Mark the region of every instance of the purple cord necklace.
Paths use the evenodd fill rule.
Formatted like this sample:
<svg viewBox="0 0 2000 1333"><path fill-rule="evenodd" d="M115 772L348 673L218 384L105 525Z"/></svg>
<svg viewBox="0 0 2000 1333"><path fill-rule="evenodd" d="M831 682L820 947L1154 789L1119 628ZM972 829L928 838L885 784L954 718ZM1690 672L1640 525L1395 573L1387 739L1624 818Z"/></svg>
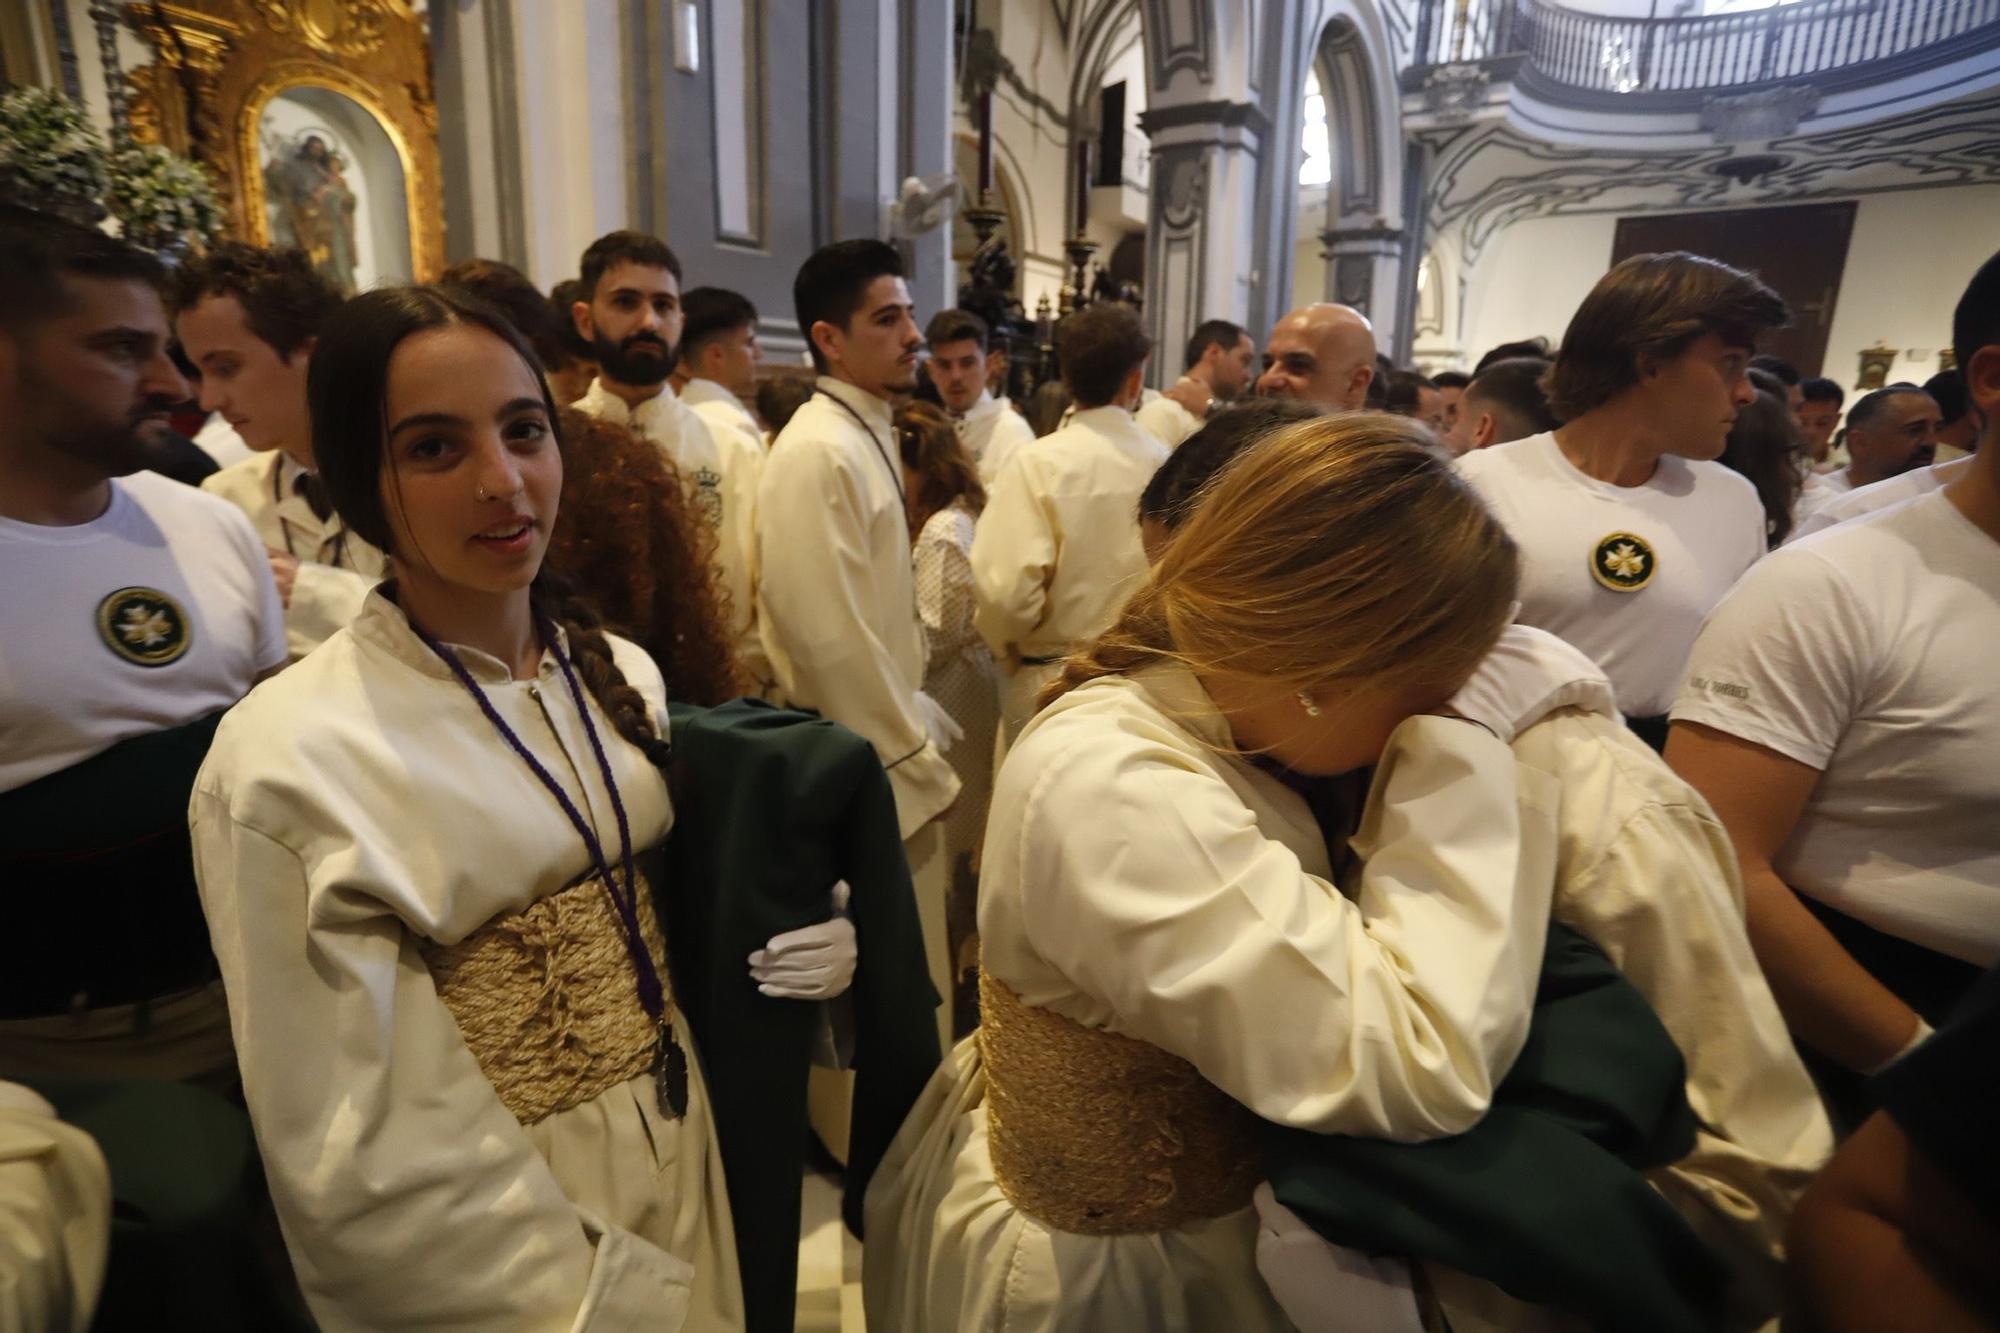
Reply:
<svg viewBox="0 0 2000 1333"><path fill-rule="evenodd" d="M578 833L619 916L641 1006L659 1032L654 1070L661 1113L677 1120L685 1114L688 1096L688 1063L666 1014L664 987L644 941L639 921L629 822L618 787L576 675L549 622L537 614L536 627L545 646L558 663L581 718L617 819L621 846L622 893L597 836L566 791L503 718L460 660L413 620L408 620L414 633L441 658L473 698L489 722L552 795Z"/></svg>

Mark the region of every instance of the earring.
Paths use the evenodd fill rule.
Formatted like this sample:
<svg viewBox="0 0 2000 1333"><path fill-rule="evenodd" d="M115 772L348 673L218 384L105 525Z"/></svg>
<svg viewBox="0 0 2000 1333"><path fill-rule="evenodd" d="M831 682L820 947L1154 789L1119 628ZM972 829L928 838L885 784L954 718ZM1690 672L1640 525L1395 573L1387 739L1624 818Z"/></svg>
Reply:
<svg viewBox="0 0 2000 1333"><path fill-rule="evenodd" d="M1302 690L1295 695L1298 702L1308 717L1316 718L1322 715L1323 710L1314 700L1309 692Z"/></svg>

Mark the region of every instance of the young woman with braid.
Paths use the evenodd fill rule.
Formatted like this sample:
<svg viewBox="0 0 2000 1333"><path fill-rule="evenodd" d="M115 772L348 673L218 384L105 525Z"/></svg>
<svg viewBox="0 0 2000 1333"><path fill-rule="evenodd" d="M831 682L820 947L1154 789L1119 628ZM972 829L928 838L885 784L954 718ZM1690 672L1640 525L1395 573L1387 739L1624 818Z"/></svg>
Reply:
<svg viewBox="0 0 2000 1333"><path fill-rule="evenodd" d="M196 784L191 813L198 878L228 997L246 1095L289 1249L313 1315L327 1331L395 1327L732 1329L743 1323L730 1216L700 1068L676 1002L640 856L666 836L673 813L657 759L666 706L660 671L636 645L610 635L542 569L565 480L560 422L531 351L497 311L442 288L376 290L346 304L322 330L308 383L316 450L331 499L351 529L390 554L392 574L350 626L228 715Z"/></svg>

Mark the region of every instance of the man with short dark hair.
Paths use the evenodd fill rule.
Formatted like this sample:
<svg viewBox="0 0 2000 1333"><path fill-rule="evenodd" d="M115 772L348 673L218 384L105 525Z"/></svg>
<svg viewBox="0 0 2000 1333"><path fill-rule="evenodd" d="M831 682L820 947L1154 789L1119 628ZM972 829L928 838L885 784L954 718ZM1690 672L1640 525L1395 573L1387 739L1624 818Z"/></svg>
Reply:
<svg viewBox="0 0 2000 1333"><path fill-rule="evenodd" d="M286 659L283 618L265 549L242 512L224 500L149 472L170 410L189 394L171 359L159 264L130 246L88 228L12 208L0 208L0 561L8 592L0 607L0 882L8 887L7 960L0 967L0 1066L13 1078L90 1077L190 1080L227 1088L236 1078L228 1018L195 885L184 811L217 717Z"/></svg>
<svg viewBox="0 0 2000 1333"><path fill-rule="evenodd" d="M680 262L663 240L635 231L614 231L592 243L580 259L581 296L571 311L577 332L590 341L601 371L588 392L573 405L581 411L625 425L659 445L673 460L695 506L716 532L715 576L732 604L732 624L740 661L761 690L770 683L755 625L755 503L763 450L734 431L717 431L680 399L668 382L678 364L687 316L682 301Z"/></svg>
<svg viewBox="0 0 2000 1333"><path fill-rule="evenodd" d="M1448 438L1456 431L1460 406L1464 390L1471 382L1472 376L1466 372L1457 370L1446 370L1433 373L1429 378L1444 400L1444 433Z"/></svg>
<svg viewBox="0 0 2000 1333"><path fill-rule="evenodd" d="M1388 377L1382 410L1419 421L1437 437L1443 439L1446 421L1444 397L1430 378L1415 370L1403 369L1392 371Z"/></svg>
<svg viewBox="0 0 2000 1333"><path fill-rule="evenodd" d="M1143 488L1137 507L1143 548L1150 564L1156 564L1173 534L1192 511L1203 487L1241 452L1274 431L1322 416L1322 408L1299 399L1252 396L1217 411L1197 432L1175 449Z"/></svg>
<svg viewBox="0 0 2000 1333"><path fill-rule="evenodd" d="M1333 411L1363 408L1372 385L1378 377L1374 334L1367 318L1348 306L1319 302L1294 310L1279 320L1265 346L1262 375L1256 381L1256 392L1266 396L1299 398Z"/></svg>
<svg viewBox="0 0 2000 1333"><path fill-rule="evenodd" d="M1502 343L1490 349L1478 360L1472 373L1475 378L1493 365L1504 360L1527 358L1553 360L1554 356L1545 337L1537 336L1532 338Z"/></svg>
<svg viewBox="0 0 2000 1333"><path fill-rule="evenodd" d="M1746 919L1753 945L1797 1041L1853 1077L1827 1077L1851 1112L1866 1094L1859 1081L1917 1045L2000 954L2000 676L1991 665L2000 630L2000 354L2000 254L1975 273L1955 311L1952 332L1972 399L1989 414L1982 448L1944 485L1780 549L1733 588L1700 631L1674 710L1668 761L1707 798L1730 835L1742 868ZM1896 391L1905 405L1935 411L1928 396L1912 388Z"/></svg>
<svg viewBox="0 0 2000 1333"><path fill-rule="evenodd" d="M1966 456L1976 449L1984 427L1983 415L1971 399L1960 372L1955 369L1940 372L1927 380L1922 387L1940 407L1941 422L1936 441L1936 461L1942 463Z"/></svg>
<svg viewBox="0 0 2000 1333"><path fill-rule="evenodd" d="M1936 447L1944 417L1938 402L1916 384L1894 384L1861 397L1847 413L1846 443L1850 460L1847 468L1824 477L1831 491L1853 490L1935 462Z"/></svg>
<svg viewBox="0 0 2000 1333"><path fill-rule="evenodd" d="M551 389L559 406L572 406L587 393L599 373L595 345L578 332L573 312L578 301L587 301L580 279L570 278L558 283L551 289L548 299L561 327L565 368L558 370L547 368Z"/></svg>
<svg viewBox="0 0 2000 1333"><path fill-rule="evenodd" d="M183 350L200 374L200 406L226 419L253 453L203 480L201 488L234 504L247 515L266 548L282 604L289 658L295 662L357 616L369 591L387 572L384 554L350 532L332 509L316 474L306 398L307 367L319 327L344 299L302 250L269 250L226 240L184 263L174 275L170 312Z"/></svg>
<svg viewBox="0 0 2000 1333"><path fill-rule="evenodd" d="M1552 363L1532 356L1494 362L1470 382L1461 401L1458 418L1444 442L1457 455L1551 431L1559 424L1550 411L1542 383Z"/></svg>
<svg viewBox="0 0 2000 1333"><path fill-rule="evenodd" d="M1135 511L1137 497L1169 451L1133 419L1151 346L1136 313L1122 305L1104 301L1068 315L1057 328L1057 355L1075 409L1066 426L1021 448L995 482L976 531L970 558L978 603L976 625L1007 673L1002 716L1010 737L1025 724L1037 693L1066 654L1108 627L1147 569Z"/></svg>
<svg viewBox="0 0 2000 1333"><path fill-rule="evenodd" d="M1765 549L1765 514L1752 484L1717 462L1739 407L1755 401L1747 364L1758 335L1789 318L1784 301L1750 275L1708 259L1675 253L1637 256L1618 264L1597 283L1575 313L1546 381L1551 409L1564 423L1553 431L1465 454L1457 466L1505 524L1521 551L1520 621L1563 637L1598 662L1613 683L1620 707L1640 733L1658 747L1686 655L1708 610Z"/></svg>
<svg viewBox="0 0 2000 1333"><path fill-rule="evenodd" d="M814 395L797 410L772 444L758 492L758 617L762 641L776 677L774 702L816 711L871 742L889 776L915 885L932 979L940 995L952 994L944 912L946 866L939 820L957 798L960 783L944 753L955 731L943 709L921 691L928 651L915 593L908 511L892 401L914 390L922 342L898 251L882 241L857 239L828 244L804 261L793 284L798 323L819 373ZM940 1038L950 1042L949 1006L941 1006Z"/></svg>
<svg viewBox="0 0 2000 1333"><path fill-rule="evenodd" d="M1015 451L1035 437L1025 418L995 398L988 387L989 331L985 321L975 313L960 309L947 309L934 316L925 332L930 354L926 364L927 374L953 420L959 437L977 465L982 482L990 486Z"/></svg>
<svg viewBox="0 0 2000 1333"><path fill-rule="evenodd" d="M1198 409L1165 394L1144 403L1134 414L1138 423L1172 450L1193 433L1216 407L1234 400L1247 389L1255 376L1255 346L1246 330L1228 320L1212 319L1197 325L1186 346L1183 373L1175 387L1197 397Z"/></svg>
<svg viewBox="0 0 2000 1333"><path fill-rule="evenodd" d="M1803 404L1802 377L1798 369L1785 359L1772 354L1759 354L1751 359L1751 369L1771 375L1776 381L1783 394L1773 394L1783 398L1788 409L1796 418Z"/></svg>
<svg viewBox="0 0 2000 1333"><path fill-rule="evenodd" d="M1823 377L1805 379L1800 384L1801 404L1795 413L1810 468L1826 463L1834 433L1840 421L1845 395L1838 382Z"/></svg>
<svg viewBox="0 0 2000 1333"><path fill-rule="evenodd" d="M713 287L700 287L683 294L685 322L679 360L688 377L680 395L683 402L715 430L735 430L763 450L756 421L745 400L754 397L762 350L755 331L759 312L741 293Z"/></svg>

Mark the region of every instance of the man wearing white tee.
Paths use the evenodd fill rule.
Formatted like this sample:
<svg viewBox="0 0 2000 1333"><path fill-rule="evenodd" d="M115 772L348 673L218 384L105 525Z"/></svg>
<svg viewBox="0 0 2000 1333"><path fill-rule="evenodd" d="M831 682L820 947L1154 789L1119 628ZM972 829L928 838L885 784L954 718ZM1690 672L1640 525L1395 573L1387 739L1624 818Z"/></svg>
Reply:
<svg viewBox="0 0 2000 1333"><path fill-rule="evenodd" d="M755 655L741 652L746 635L754 635L755 578L754 571L754 489L762 455L745 450L732 431L719 435L675 394L669 383L677 365L686 317L682 302L680 261L663 241L643 233L620 230L599 238L586 249L580 260L580 293L570 312L578 334L592 345L600 375L574 407L591 415L626 426L659 446L673 461L695 505L716 531L715 575L731 601L734 637L746 666L762 667Z"/></svg>
<svg viewBox="0 0 2000 1333"><path fill-rule="evenodd" d="M14 1077L138 1077L232 1083L235 1065L225 1008L194 883L185 812L195 773L218 715L286 660L282 614L265 549L243 514L225 501L143 470L156 457L169 410L189 393L170 358L158 266L150 257L92 230L7 208L0 211L0 559L8 594L0 603L0 880L9 890L5 965L0 967L0 1067Z"/></svg>
<svg viewBox="0 0 2000 1333"><path fill-rule="evenodd" d="M357 617L368 592L387 571L383 554L350 532L334 513L317 476L306 401L306 375L318 328L343 299L300 249L271 250L223 241L175 271L172 304L176 332L191 363L201 372L200 401L238 431L252 455L204 479L201 488L243 509L265 545L284 609L289 657L295 661Z"/></svg>
<svg viewBox="0 0 2000 1333"><path fill-rule="evenodd" d="M977 599L976 626L1008 674L1003 693L1003 721L1010 738L1030 717L1035 697L1065 655L1109 626L1148 570L1137 519L1137 499L1168 453L1166 447L1136 424L1132 414L1151 344L1133 310L1109 302L1094 304L1067 317L1057 331L1058 359L1076 407L1068 425L1021 448L996 480L976 529L970 557Z"/></svg>
<svg viewBox="0 0 2000 1333"><path fill-rule="evenodd" d="M1244 392L1254 377L1255 347L1247 332L1229 320L1213 319L1198 325L1187 343L1183 373L1175 387L1197 396L1193 408L1173 395L1164 395L1143 404L1134 415L1138 423L1171 450L1195 432L1214 409L1231 401Z"/></svg>
<svg viewBox="0 0 2000 1333"><path fill-rule="evenodd" d="M1007 403L994 397L987 386L990 329L979 315L960 309L948 309L934 315L925 332L929 350L925 368L947 411L951 414L959 437L976 463L982 482L990 486L1014 451L1035 438L1026 420Z"/></svg>
<svg viewBox="0 0 2000 1333"><path fill-rule="evenodd" d="M2000 952L2000 684L1992 659L2000 638L2000 334L2000 254L1975 275L1956 312L1953 331L1969 390L1988 418L1981 450L1947 485L1787 546L1743 580L1704 625L1675 708L1667 758L1710 802L1730 833L1742 865L1748 931L1798 1042L1856 1076L1878 1070L1921 1038Z"/></svg>
<svg viewBox="0 0 2000 1333"><path fill-rule="evenodd" d="M1717 463L1738 408L1755 400L1746 367L1758 334L1788 318L1784 301L1752 277L1714 261L1678 253L1636 256L1614 267L1584 299L1569 326L1548 381L1552 409L1566 422L1555 431L1464 455L1457 467L1508 528L1521 553L1520 621L1563 637L1598 662L1613 683L1619 705L1640 735L1658 748L1687 654L1704 615L1765 549L1765 518L1755 490L1744 478Z"/></svg>

